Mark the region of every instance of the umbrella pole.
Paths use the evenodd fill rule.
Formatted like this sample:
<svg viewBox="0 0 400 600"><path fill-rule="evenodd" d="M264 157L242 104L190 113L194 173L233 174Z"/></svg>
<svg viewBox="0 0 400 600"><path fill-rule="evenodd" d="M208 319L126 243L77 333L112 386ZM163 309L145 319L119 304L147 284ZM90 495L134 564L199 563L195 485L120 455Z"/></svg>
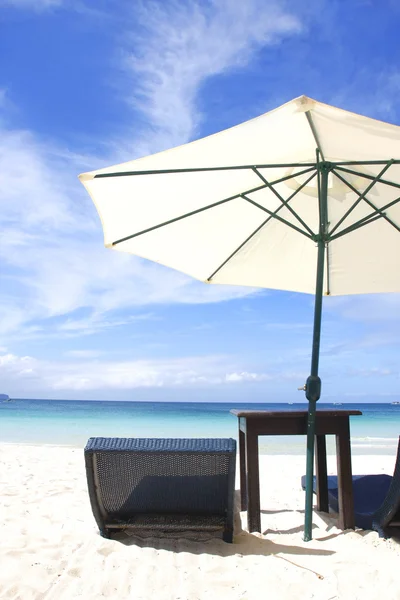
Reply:
<svg viewBox="0 0 400 600"><path fill-rule="evenodd" d="M318 251L316 285L312 350L311 365L311 372L305 385L306 396L309 402L308 412L307 433L306 489L304 541L310 541L312 537L313 486L314 451L315 435L315 423L316 403L320 397L321 387L321 381L318 375L322 308L325 251L327 227L327 208L328 178L331 164L322 162L317 165L321 175L319 190L319 211L320 217L318 241Z"/></svg>

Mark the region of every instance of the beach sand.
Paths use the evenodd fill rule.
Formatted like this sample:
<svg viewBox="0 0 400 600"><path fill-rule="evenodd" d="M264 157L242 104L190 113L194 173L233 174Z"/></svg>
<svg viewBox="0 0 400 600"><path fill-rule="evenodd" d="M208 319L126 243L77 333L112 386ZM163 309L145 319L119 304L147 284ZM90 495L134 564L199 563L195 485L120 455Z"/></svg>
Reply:
<svg viewBox="0 0 400 600"><path fill-rule="evenodd" d="M381 540L375 532L339 531L335 514L314 513L313 541L303 543L304 495L300 487L300 478L305 468L305 458L300 456L262 456L260 460L261 476L262 534L249 534L246 530L246 513L236 513L234 544L212 539L202 542L182 539L170 540L129 538L129 544L100 538L89 504L84 466L83 450L66 447L34 446L3 444L0 448L0 598L4 600L92 600L101 598L147 600L193 600L197 599L242 600L270 599L363 600L398 600L400 596L400 544L393 540ZM393 472L394 456L354 456L353 473ZM328 467L330 473L335 473L335 457L330 456Z"/></svg>

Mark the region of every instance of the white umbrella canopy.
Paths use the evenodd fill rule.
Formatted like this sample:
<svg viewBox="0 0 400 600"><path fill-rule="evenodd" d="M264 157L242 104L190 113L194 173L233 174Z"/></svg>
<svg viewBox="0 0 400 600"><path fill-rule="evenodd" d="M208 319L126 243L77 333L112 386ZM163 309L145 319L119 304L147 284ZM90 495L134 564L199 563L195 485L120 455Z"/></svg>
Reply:
<svg viewBox="0 0 400 600"><path fill-rule="evenodd" d="M105 246L143 257L183 272L208 283L243 285L316 294L311 372L305 387L309 407L308 424L305 540L311 539L312 513L312 487L316 401L320 398L320 381L318 374L322 295L400 292L400 127L361 116L301 96L266 114L211 136L157 154L81 175L80 179L94 201L102 223Z"/></svg>
<svg viewBox="0 0 400 600"><path fill-rule="evenodd" d="M375 183L367 195L337 227L341 219L386 165L382 164L354 165L360 161L384 161L400 157L400 127L380 122L317 102L303 96L259 117L227 130L182 146L140 159L81 175L80 179L94 201L103 225L105 245L114 249L135 254L181 271L208 283L233 284L314 293L318 246L312 236L318 235L319 214L317 174L315 152L318 144L322 160L334 163L349 162L353 164L338 166L328 177L328 211L329 231L339 236L329 242L325 272L324 293L332 295L400 291L400 255L399 248L400 202L385 209L386 217L379 218L367 228L362 227L348 236L339 234L377 210L382 209L400 195L399 188L381 182ZM393 164L384 172L383 179L400 185L400 164ZM290 201L288 207L283 204L307 179L311 179ZM270 187L266 182L272 183L293 176ZM277 219L267 213L277 211ZM189 218L178 218L194 212Z"/></svg>

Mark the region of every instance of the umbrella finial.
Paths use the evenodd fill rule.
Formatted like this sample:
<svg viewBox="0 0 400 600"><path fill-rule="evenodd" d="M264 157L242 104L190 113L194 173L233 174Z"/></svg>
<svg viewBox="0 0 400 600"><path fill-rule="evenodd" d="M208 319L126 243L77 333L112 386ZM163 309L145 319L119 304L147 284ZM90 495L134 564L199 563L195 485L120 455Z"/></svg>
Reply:
<svg viewBox="0 0 400 600"><path fill-rule="evenodd" d="M316 101L304 95L302 95L296 99L296 101L298 112L307 112L315 107Z"/></svg>

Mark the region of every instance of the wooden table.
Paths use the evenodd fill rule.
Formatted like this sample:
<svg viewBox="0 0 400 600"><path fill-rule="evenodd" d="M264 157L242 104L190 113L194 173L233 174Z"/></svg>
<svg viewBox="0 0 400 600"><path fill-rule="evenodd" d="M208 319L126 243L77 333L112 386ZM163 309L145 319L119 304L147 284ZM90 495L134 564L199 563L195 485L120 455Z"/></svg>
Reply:
<svg viewBox="0 0 400 600"><path fill-rule="evenodd" d="M231 410L230 412L238 418L239 432L241 510L247 510L248 532L261 531L259 469L258 435L307 435L307 411L268 411L246 410ZM339 528L344 529L354 528L354 507L353 498L349 417L363 414L357 410L318 410L316 414L316 448L317 510L329 513L328 495L326 448L326 434L332 434L336 436L337 471L338 475Z"/></svg>

